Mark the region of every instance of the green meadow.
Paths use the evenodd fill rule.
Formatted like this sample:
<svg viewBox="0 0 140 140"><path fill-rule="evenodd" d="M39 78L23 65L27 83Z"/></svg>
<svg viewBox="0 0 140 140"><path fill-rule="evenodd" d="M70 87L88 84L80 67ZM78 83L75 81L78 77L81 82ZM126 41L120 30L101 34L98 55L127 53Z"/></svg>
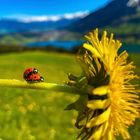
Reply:
<svg viewBox="0 0 140 140"><path fill-rule="evenodd" d="M0 140L75 140L78 133L78 131L74 126L75 120L78 112L72 111L64 111L64 108L70 103L76 100L79 96L65 93L57 92L47 92L44 90L22 89L18 88L8 88L0 87ZM23 80L23 73L26 68L32 67L36 67L39 71L39 72L44 78L46 82L60 83L64 83L67 79L67 73L80 74L81 70L78 64L74 55L66 54L53 53L37 52L26 52L22 53L18 53L0 54L0 78L15 79ZM139 140L140 136L140 122L138 119L133 127L129 128L132 135L132 140ZM134 63L137 67L136 72L140 76L140 54L131 54L129 59L134 61Z"/></svg>

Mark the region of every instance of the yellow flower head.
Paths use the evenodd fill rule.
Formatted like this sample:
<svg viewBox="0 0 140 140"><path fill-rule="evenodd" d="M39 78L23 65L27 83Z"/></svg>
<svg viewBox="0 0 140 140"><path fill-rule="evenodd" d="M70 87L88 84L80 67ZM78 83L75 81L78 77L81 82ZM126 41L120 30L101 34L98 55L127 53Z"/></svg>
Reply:
<svg viewBox="0 0 140 140"><path fill-rule="evenodd" d="M129 139L130 137L128 131L128 127L134 124L135 119L139 117L140 105L139 96L137 95L138 91L134 88L136 87L129 82L138 76L134 75L133 69L134 67L132 62L127 62L128 55L126 51L124 51L119 55L118 51L122 44L117 40L113 40L113 34L111 34L110 38L107 37L107 33L105 30L100 40L98 33L98 29L97 29L87 35L86 37L88 41L87 43L84 43L83 47L77 57L81 65L83 72L81 76L77 77L69 73L69 80L68 84L77 88L81 90L82 96L74 103L68 106L66 109L75 109L78 111L78 115L76 123L77 128L82 129L78 137L78 138L84 140L114 140L117 135L122 135L123 139Z"/></svg>

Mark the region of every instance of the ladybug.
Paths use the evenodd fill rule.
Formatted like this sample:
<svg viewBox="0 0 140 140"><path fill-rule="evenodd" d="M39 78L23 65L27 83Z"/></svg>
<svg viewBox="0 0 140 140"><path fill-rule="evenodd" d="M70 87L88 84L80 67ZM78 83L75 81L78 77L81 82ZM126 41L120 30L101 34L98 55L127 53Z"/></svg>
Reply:
<svg viewBox="0 0 140 140"><path fill-rule="evenodd" d="M29 82L43 82L44 80L45 79L41 76L39 76L41 75L37 73L33 74L35 73L28 75L28 76L25 80Z"/></svg>
<svg viewBox="0 0 140 140"><path fill-rule="evenodd" d="M28 82L43 82L44 80L45 79L41 76L40 75L38 72L39 71L35 68L29 68L27 69L26 69L23 75L23 78Z"/></svg>
<svg viewBox="0 0 140 140"><path fill-rule="evenodd" d="M32 67L33 68L29 68L24 71L23 78L26 80L27 79L29 75L36 74L38 73L38 70L37 69Z"/></svg>

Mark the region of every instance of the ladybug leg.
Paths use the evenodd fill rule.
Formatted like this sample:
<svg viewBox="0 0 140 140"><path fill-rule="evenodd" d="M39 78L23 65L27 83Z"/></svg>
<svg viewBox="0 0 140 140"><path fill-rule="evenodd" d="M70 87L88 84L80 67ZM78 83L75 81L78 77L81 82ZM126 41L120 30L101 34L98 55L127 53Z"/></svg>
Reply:
<svg viewBox="0 0 140 140"><path fill-rule="evenodd" d="M24 75L23 78L26 79L28 78L28 75Z"/></svg>
<svg viewBox="0 0 140 140"><path fill-rule="evenodd" d="M27 81L27 82L31 84L37 82L35 80L31 79Z"/></svg>

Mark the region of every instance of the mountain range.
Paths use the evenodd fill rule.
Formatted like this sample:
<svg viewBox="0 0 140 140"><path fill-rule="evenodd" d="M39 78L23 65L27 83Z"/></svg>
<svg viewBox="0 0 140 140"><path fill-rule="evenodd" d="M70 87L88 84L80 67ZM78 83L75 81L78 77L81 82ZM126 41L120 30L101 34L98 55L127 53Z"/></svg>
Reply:
<svg viewBox="0 0 140 140"><path fill-rule="evenodd" d="M101 27L112 26L117 26L125 22L133 22L135 20L131 20L131 16L137 14L137 8L132 6L128 6L128 4L129 0L113 0L105 6L98 10L94 12L93 12L84 18L70 25L68 28L71 30L79 32L85 32L89 31L94 28L98 27L103 28Z"/></svg>
<svg viewBox="0 0 140 140"><path fill-rule="evenodd" d="M53 30L58 28L67 26L73 22L74 22L80 19L80 17L78 18L69 19L63 18L62 19L55 21L51 20L47 21L35 21L29 22L21 21L17 19L11 19L5 18L0 20L0 32L1 36L3 34L14 33L31 32L39 32L44 31Z"/></svg>
<svg viewBox="0 0 140 140"><path fill-rule="evenodd" d="M109 31L110 32L114 32L117 38L121 39L122 40L126 43L136 44L140 44L140 39L139 41L140 35L140 1L138 0L111 0L104 6L97 10L92 12L92 11L88 14L82 17L78 17L67 19L69 18L62 18L58 20L54 21L40 21L24 22L20 20L10 19L1 19L0 22L0 42L4 43L12 41L12 38L14 38L14 44L16 41L16 37L18 41L19 37L20 39L19 43L20 42L27 42L34 41L61 40L77 40L82 39L82 36L88 32L98 27L101 31L105 29Z"/></svg>
<svg viewBox="0 0 140 140"><path fill-rule="evenodd" d="M128 43L135 44L133 43L140 44L139 37L140 39L140 1L138 0L111 0L108 4L98 10L94 12L92 12L84 18L80 20L73 23L66 28L70 31L78 32L82 34L85 34L90 31L98 27L99 28L102 30L107 30L110 32L114 32L118 38L119 38L125 42L126 43Z"/></svg>

